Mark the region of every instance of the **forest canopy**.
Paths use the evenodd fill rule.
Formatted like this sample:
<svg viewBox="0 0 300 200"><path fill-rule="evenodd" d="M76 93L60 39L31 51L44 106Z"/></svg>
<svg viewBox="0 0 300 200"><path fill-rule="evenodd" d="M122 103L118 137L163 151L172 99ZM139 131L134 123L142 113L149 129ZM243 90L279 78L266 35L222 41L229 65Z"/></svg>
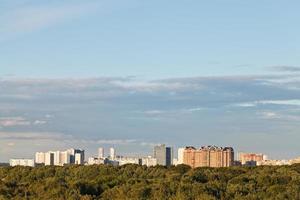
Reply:
<svg viewBox="0 0 300 200"><path fill-rule="evenodd" d="M193 169L184 165L175 166L169 168L160 166L152 167L148 167L136 165L128 165L117 167L105 165L83 166L75 166L56 167L52 166L48 167L0 167L0 199L68 199L72 200L89 199L102 199L107 200L116 199L120 200L127 199L159 199L183 200L238 199L276 199L300 199L300 165L284 166L239 167L219 168L199 168Z"/></svg>

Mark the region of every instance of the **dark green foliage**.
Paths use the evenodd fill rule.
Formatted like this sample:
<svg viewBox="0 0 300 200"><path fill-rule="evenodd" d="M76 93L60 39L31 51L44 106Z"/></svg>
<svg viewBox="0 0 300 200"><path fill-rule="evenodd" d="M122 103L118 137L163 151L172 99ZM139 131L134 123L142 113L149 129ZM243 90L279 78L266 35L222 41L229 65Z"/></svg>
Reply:
<svg viewBox="0 0 300 200"><path fill-rule="evenodd" d="M34 168L24 167L4 167L0 168L0 200L13 199L52 199L87 200L91 199L120 200L147 200L145 199L165 200L169 199L174 200L227 200L231 199L240 200L244 199L248 200L273 199L277 200L286 199L300 199L300 165L271 167L272 166L256 167L204 168L192 169L185 165L173 166L168 168L160 166L148 168L144 166L134 165L128 165L117 167L103 165L97 166L92 166L39 167Z"/></svg>

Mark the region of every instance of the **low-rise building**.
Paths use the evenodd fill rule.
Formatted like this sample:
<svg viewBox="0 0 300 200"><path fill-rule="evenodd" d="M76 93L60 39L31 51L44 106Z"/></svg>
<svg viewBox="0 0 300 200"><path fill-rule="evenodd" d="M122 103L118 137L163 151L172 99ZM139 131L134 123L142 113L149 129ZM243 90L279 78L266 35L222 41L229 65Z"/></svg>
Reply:
<svg viewBox="0 0 300 200"><path fill-rule="evenodd" d="M89 157L88 160L87 165L94 165L107 164L108 163L108 159L106 158L101 158Z"/></svg>
<svg viewBox="0 0 300 200"><path fill-rule="evenodd" d="M142 165L142 160L141 158L131 157L124 157L120 156L114 159L114 160L118 162L119 163L119 167L120 166L127 164L135 164Z"/></svg>
<svg viewBox="0 0 300 200"><path fill-rule="evenodd" d="M142 165L146 165L148 167L152 166L156 166L157 164L157 159L150 156L142 158Z"/></svg>
<svg viewBox="0 0 300 200"><path fill-rule="evenodd" d="M25 166L34 167L35 165L35 163L33 159L10 159L10 166Z"/></svg>
<svg viewBox="0 0 300 200"><path fill-rule="evenodd" d="M276 166L289 165L291 164L289 160L266 160L258 162L257 161L257 166L262 166L266 165L271 166Z"/></svg>

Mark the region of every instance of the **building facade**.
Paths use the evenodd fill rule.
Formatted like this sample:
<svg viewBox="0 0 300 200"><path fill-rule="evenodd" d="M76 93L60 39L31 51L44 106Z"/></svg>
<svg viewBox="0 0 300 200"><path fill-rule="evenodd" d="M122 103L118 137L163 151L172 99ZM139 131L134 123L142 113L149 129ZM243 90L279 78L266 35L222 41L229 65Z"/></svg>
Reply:
<svg viewBox="0 0 300 200"><path fill-rule="evenodd" d="M35 163L33 159L10 159L10 166L14 167L15 166L23 166L34 167L35 165Z"/></svg>
<svg viewBox="0 0 300 200"><path fill-rule="evenodd" d="M44 164L45 162L45 153L43 152L36 152L35 157L35 163L40 164Z"/></svg>
<svg viewBox="0 0 300 200"><path fill-rule="evenodd" d="M37 164L43 164L47 166L51 166L53 165L58 166L62 166L70 164L80 164L80 165L84 164L85 159L84 154L84 150L78 149L69 149L65 151L50 151L43 153L45 152L37 152L35 155L35 160Z"/></svg>
<svg viewBox="0 0 300 200"><path fill-rule="evenodd" d="M238 155L238 159L241 163L243 165L249 165L249 163L259 163L263 161L267 160L267 156L263 154L259 153L261 154L253 153L246 153L240 152Z"/></svg>
<svg viewBox="0 0 300 200"><path fill-rule="evenodd" d="M142 165L146 165L148 167L152 166L156 166L157 164L157 159L150 156L142 158Z"/></svg>
<svg viewBox="0 0 300 200"><path fill-rule="evenodd" d="M114 160L116 157L116 152L114 148L110 148L110 159Z"/></svg>
<svg viewBox="0 0 300 200"><path fill-rule="evenodd" d="M177 165L179 164L183 164L184 162L184 152L185 148L178 148Z"/></svg>
<svg viewBox="0 0 300 200"><path fill-rule="evenodd" d="M154 147L154 153L153 157L157 160L157 164L160 165L166 166L170 166L172 165L173 157L173 149L170 147L166 147L166 145L162 144L164 145L159 145Z"/></svg>
<svg viewBox="0 0 300 200"><path fill-rule="evenodd" d="M98 150L98 158L104 158L104 148L100 147Z"/></svg>
<svg viewBox="0 0 300 200"><path fill-rule="evenodd" d="M187 147L184 149L183 156L183 164L189 165L193 168L200 167L226 167L233 166L234 160L234 151L232 147L225 147L209 146L205 146L207 147L202 147L199 149L197 149L193 147Z"/></svg>
<svg viewBox="0 0 300 200"><path fill-rule="evenodd" d="M141 158L131 157L120 157L122 156L115 158L116 159L113 159L119 163L119 167L120 166L128 164L135 164L142 165L142 160Z"/></svg>

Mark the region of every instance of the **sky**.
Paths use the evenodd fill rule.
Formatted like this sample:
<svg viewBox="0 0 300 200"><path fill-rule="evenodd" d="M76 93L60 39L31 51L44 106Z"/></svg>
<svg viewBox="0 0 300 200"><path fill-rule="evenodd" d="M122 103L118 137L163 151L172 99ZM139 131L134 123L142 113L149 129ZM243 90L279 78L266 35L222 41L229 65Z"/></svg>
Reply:
<svg viewBox="0 0 300 200"><path fill-rule="evenodd" d="M188 145L200 146L213 144L223 146L233 146L236 151L257 152L265 153L275 159L300 157L300 150L298 145L300 126L300 29L298 25L300 1L288 1L254 0L250 1L230 0L147 1L143 0L55 0L49 1L27 0L0 0L0 162L7 162L9 158L32 158L35 152L78 147L86 149L89 156L97 153L97 148L114 146L121 155L144 155L151 154L153 146L160 143L165 143L176 148Z"/></svg>

